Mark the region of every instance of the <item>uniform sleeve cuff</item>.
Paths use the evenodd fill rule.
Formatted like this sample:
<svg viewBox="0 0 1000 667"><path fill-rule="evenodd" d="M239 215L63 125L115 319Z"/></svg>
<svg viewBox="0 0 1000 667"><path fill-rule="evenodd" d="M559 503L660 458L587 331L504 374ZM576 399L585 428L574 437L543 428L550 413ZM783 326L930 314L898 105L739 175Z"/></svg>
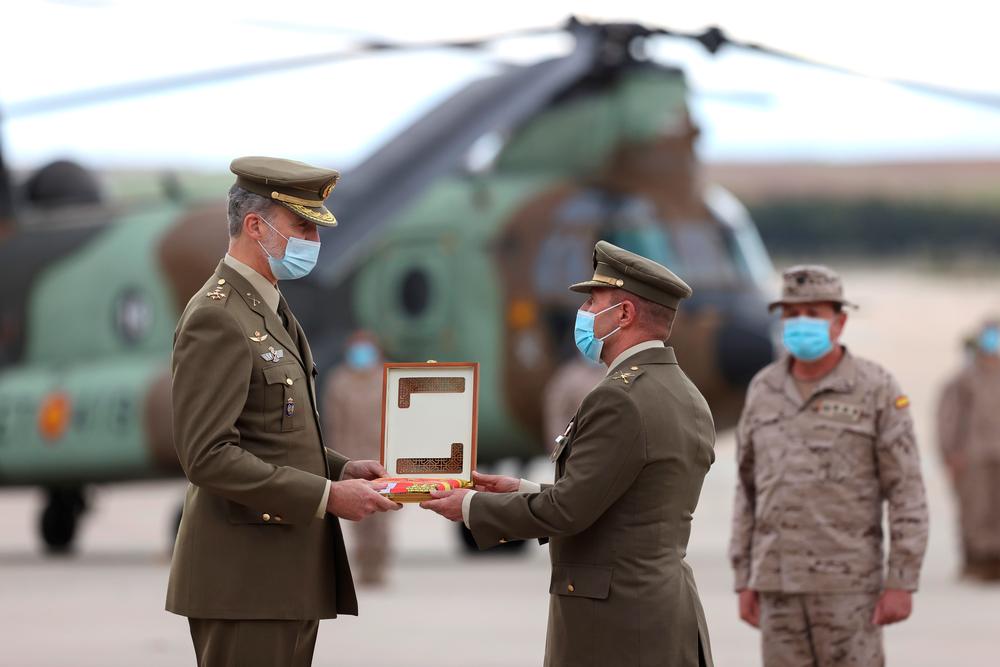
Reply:
<svg viewBox="0 0 1000 667"><path fill-rule="evenodd" d="M904 576L893 576L891 575L886 578L884 585L884 589L903 590L913 592L918 589L918 577L906 575Z"/></svg>
<svg viewBox="0 0 1000 667"><path fill-rule="evenodd" d="M316 519L323 519L325 515L331 489L332 482L327 482L323 495L316 514Z"/></svg>
<svg viewBox="0 0 1000 667"><path fill-rule="evenodd" d="M471 531L470 518L470 514L472 498L477 491L471 490L463 496L462 511L463 521L466 527Z"/></svg>
<svg viewBox="0 0 1000 667"><path fill-rule="evenodd" d="M518 492L521 493L539 493L542 489L541 485L532 481L521 478L519 483Z"/></svg>

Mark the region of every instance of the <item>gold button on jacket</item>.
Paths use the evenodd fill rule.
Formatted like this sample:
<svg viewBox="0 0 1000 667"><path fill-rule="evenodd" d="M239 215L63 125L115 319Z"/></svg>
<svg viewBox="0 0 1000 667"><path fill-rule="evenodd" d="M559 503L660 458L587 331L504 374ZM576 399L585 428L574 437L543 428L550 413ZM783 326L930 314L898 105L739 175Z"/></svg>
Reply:
<svg viewBox="0 0 1000 667"><path fill-rule="evenodd" d="M347 458L325 448L317 417L313 359L307 340L293 315L287 331L278 315L262 301L246 279L223 262L188 304L175 331L172 392L174 440L180 462L190 482L171 566L166 609L192 618L305 620L357 613L357 603L339 522L332 516L315 517L329 479L338 479ZM285 351L276 362L268 348ZM309 409L285 410L289 402ZM264 570L269 575L262 580L255 575ZM217 289L221 299L206 296ZM245 584L254 579L252 591Z"/></svg>

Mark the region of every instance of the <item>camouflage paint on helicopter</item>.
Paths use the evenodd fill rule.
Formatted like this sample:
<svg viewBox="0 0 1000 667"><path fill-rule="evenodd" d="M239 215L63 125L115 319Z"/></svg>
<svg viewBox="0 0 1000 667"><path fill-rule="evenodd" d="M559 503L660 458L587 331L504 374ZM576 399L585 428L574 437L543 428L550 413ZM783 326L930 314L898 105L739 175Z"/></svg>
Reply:
<svg viewBox="0 0 1000 667"><path fill-rule="evenodd" d="M770 265L747 218L741 239L706 203L693 152L694 129L687 115L684 78L679 71L656 66L638 66L617 71L617 76L586 87L525 125L497 156L489 172L442 180L424 195L363 264L352 290L352 311L361 326L379 332L389 353L397 358L476 359L483 363L480 447L484 460L537 455L545 434L541 432L541 394L560 361L560 343L570 330L581 299L566 287L590 275L592 246L601 237L692 275L697 298L686 304L673 339L689 374L710 399L720 429L734 423L747 381L771 355L767 321L752 309L764 306L761 283L769 278ZM741 351L721 355L721 328L738 321L741 337L725 341ZM711 265L697 270L699 260Z"/></svg>
<svg viewBox="0 0 1000 667"><path fill-rule="evenodd" d="M168 207L122 219L93 233L82 248L51 263L35 276L24 306L26 326L20 363L6 367L0 377L0 481L6 484L52 483L84 477L97 481L147 477L177 469L169 428L169 410L163 419L163 400L168 390L167 366L177 306L156 256L165 233L176 223L179 209ZM58 231L38 229L40 242Z"/></svg>
<svg viewBox="0 0 1000 667"><path fill-rule="evenodd" d="M695 173L683 77L674 69L636 65L606 80L589 83L525 125L503 148L489 171L439 179L396 221L355 272L326 290L302 281L281 286L311 332L320 364L327 368L338 359L342 342L356 327L377 331L392 359L478 360L481 365L480 457L484 463L506 457L529 457L541 452L540 394L560 359L558 350L580 301L565 287L590 273L590 251L596 239L605 238L684 271L682 231L697 225L716 235L723 226L706 209ZM44 265L29 284L23 354L0 374L0 482L41 484L83 478L94 481L148 477L178 472L171 445L168 364L171 334L177 314L225 251L225 209L212 204L186 213L172 206L122 218L79 239L76 250ZM674 338L686 367L712 401L722 427L732 409L717 409L743 388L720 373L714 339L727 305L685 310ZM738 276L731 255L713 256L710 277L724 276L739 299L753 298L758 289ZM37 230L25 249L37 252L56 231ZM716 289L703 273L692 281L697 293ZM61 411L50 406L54 396L66 397Z"/></svg>

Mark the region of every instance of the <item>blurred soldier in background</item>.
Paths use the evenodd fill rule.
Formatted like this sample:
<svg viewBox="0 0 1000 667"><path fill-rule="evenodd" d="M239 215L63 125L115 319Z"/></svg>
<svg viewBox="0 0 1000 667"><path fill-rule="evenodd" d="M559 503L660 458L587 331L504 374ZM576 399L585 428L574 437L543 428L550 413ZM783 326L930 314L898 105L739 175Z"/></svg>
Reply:
<svg viewBox="0 0 1000 667"><path fill-rule="evenodd" d="M1000 319L985 322L977 338L976 352L973 363L965 366L945 387L938 406L938 435L941 454L955 488L959 506L960 530L963 553L963 576L982 580L1000 580Z"/></svg>
<svg viewBox="0 0 1000 667"><path fill-rule="evenodd" d="M332 443L347 457L380 460L381 438L382 367L383 357L381 349L375 337L367 331L357 331L349 338L342 363L329 374L325 385L323 408L324 432ZM355 542L352 556L362 585L383 585L386 580L386 571L390 555L390 522L383 516L371 516L366 521L351 523L351 533Z"/></svg>
<svg viewBox="0 0 1000 667"><path fill-rule="evenodd" d="M564 359L546 385L543 394L543 413L544 429L543 442L547 453L551 454L555 447L555 440L564 430L566 426L576 414L582 401L605 377L607 369L600 364L590 362L579 353L572 339L566 338Z"/></svg>
<svg viewBox="0 0 1000 667"><path fill-rule="evenodd" d="M737 428L738 474L730 551L741 618L762 631L764 666L883 665L881 626L908 618L927 542L927 507L908 399L885 368L852 355L838 341L847 319L840 277L824 266L797 266L784 271L782 299L770 305L782 309L783 343L789 354L761 370L749 386L746 405ZM888 501L891 541L886 575L883 561L882 502Z"/></svg>

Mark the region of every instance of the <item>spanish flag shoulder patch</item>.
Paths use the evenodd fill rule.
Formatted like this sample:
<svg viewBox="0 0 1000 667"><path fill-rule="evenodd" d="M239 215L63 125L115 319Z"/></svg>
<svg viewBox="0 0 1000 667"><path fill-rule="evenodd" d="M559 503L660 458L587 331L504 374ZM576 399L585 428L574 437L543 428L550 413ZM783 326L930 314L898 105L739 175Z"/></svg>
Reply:
<svg viewBox="0 0 1000 667"><path fill-rule="evenodd" d="M910 399L906 395L902 395L895 398L894 404L896 409L904 409L910 405Z"/></svg>

